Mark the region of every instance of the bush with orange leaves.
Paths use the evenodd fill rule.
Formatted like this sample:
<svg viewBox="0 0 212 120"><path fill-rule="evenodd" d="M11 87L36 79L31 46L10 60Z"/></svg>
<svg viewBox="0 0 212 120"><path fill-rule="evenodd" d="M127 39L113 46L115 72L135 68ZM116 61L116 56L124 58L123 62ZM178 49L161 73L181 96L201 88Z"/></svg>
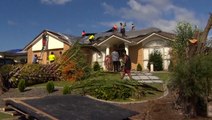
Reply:
<svg viewBox="0 0 212 120"><path fill-rule="evenodd" d="M71 61L69 61L69 63L65 66L64 66L62 70L63 78L67 79L65 80L73 81L77 80L83 77L84 73L84 71L80 68L78 68L75 62Z"/></svg>
<svg viewBox="0 0 212 120"><path fill-rule="evenodd" d="M74 81L86 78L90 75L90 67L88 66L84 55L80 49L80 45L76 43L75 45L74 45L68 50L64 53L60 59L61 63L61 67L62 75L63 79L71 81Z"/></svg>

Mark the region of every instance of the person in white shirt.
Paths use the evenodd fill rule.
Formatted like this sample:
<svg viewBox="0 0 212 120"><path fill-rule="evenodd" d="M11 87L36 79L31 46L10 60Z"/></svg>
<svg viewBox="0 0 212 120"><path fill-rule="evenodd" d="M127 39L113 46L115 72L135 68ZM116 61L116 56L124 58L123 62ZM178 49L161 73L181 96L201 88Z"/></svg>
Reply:
<svg viewBox="0 0 212 120"><path fill-rule="evenodd" d="M119 70L119 53L115 50L111 53L112 57L113 65L113 70L114 72L118 72Z"/></svg>

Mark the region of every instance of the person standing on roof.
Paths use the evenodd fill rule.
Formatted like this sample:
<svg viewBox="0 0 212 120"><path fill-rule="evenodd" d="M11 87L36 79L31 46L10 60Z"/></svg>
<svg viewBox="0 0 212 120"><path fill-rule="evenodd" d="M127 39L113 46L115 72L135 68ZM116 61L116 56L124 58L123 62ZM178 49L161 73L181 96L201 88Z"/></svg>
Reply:
<svg viewBox="0 0 212 120"><path fill-rule="evenodd" d="M126 37L125 32L126 22L125 24L121 23L120 24L121 29L120 32L122 35L122 37Z"/></svg>
<svg viewBox="0 0 212 120"><path fill-rule="evenodd" d="M90 35L89 38L90 43L93 43L95 37L93 36L95 35Z"/></svg>
<svg viewBox="0 0 212 120"><path fill-rule="evenodd" d="M132 25L131 30L134 31L135 30L135 26L132 22Z"/></svg>
<svg viewBox="0 0 212 120"><path fill-rule="evenodd" d="M112 29L114 33L115 32L118 31L118 26L115 24Z"/></svg>
<svg viewBox="0 0 212 120"><path fill-rule="evenodd" d="M51 52L51 53L48 57L49 62L52 63L54 62L56 58L53 52Z"/></svg>
<svg viewBox="0 0 212 120"><path fill-rule="evenodd" d="M86 33L84 29L82 32L82 37L86 36Z"/></svg>

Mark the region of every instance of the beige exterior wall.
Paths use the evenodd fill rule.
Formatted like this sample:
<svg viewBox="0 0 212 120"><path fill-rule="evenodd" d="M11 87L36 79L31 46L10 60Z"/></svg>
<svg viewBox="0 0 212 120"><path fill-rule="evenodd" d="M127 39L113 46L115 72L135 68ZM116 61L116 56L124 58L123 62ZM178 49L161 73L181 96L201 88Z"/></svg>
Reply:
<svg viewBox="0 0 212 120"><path fill-rule="evenodd" d="M141 64L143 68L143 51L142 44L140 44L138 45L129 47L129 55L131 59L132 70L136 70L137 66L137 64Z"/></svg>
<svg viewBox="0 0 212 120"><path fill-rule="evenodd" d="M67 45L69 44L64 44L63 53L68 50L71 46Z"/></svg>
<svg viewBox="0 0 212 120"><path fill-rule="evenodd" d="M55 52L54 53L57 59L60 55L60 52L64 53L66 51L71 47L67 44L62 42L55 37L49 35L48 45L48 49L46 50L41 51L42 47L42 37L38 37L37 40L37 42L32 45L27 51L28 51L27 58L28 63L31 64L33 60L33 56L36 54L38 55L39 59L39 63L42 64L47 64L48 62L48 56L49 56L51 52Z"/></svg>
<svg viewBox="0 0 212 120"><path fill-rule="evenodd" d="M39 63L42 64L47 64L49 63L48 58L48 56L52 53L50 52L54 52L54 53L56 57L56 59L60 57L60 52L64 53L66 51L70 48L69 45L65 44L63 45L65 46L64 49L56 49L41 51L32 51L32 47L31 47L28 49L27 60L29 64L32 64L33 57L36 53L38 55L39 59ZM42 52L42 56L41 54Z"/></svg>
<svg viewBox="0 0 212 120"><path fill-rule="evenodd" d="M48 49L63 49L64 47L64 43L60 41L56 38L49 35L48 38L48 43L47 41L48 45ZM41 50L43 46L42 45L42 37L38 37L37 40L37 41L32 47L32 51L40 51Z"/></svg>
<svg viewBox="0 0 212 120"><path fill-rule="evenodd" d="M32 51L32 47L30 47L27 51L27 63L31 64L32 62L33 57L34 55Z"/></svg>
<svg viewBox="0 0 212 120"><path fill-rule="evenodd" d="M82 48L82 51L84 54L88 65L92 65L92 56L93 52L89 49L88 48L84 48L83 50Z"/></svg>
<svg viewBox="0 0 212 120"><path fill-rule="evenodd" d="M63 49L64 47L64 43L58 40L59 39L51 36L47 37L49 38L48 43L48 49Z"/></svg>

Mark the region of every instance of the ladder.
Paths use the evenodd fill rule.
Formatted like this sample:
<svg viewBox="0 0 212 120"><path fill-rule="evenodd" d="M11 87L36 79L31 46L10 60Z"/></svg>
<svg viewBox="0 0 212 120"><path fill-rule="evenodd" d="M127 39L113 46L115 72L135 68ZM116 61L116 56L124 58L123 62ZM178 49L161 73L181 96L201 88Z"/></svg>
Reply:
<svg viewBox="0 0 212 120"><path fill-rule="evenodd" d="M43 58L44 51L48 49L47 48L49 38L47 34L45 33L43 33L42 40L42 46L43 44L41 51L40 57L39 60L42 60ZM44 42L44 40L45 40L45 41Z"/></svg>

